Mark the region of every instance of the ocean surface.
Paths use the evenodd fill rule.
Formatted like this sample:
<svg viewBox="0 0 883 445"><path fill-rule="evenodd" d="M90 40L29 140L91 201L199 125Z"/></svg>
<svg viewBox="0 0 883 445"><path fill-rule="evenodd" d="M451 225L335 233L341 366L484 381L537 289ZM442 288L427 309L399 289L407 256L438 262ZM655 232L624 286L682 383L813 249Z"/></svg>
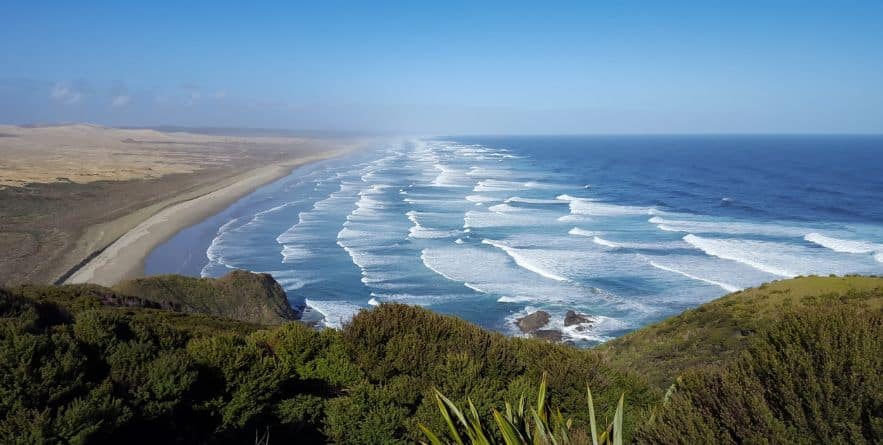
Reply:
<svg viewBox="0 0 883 445"><path fill-rule="evenodd" d="M270 273L282 284L295 306L309 305L309 315L338 328L359 310L385 301L412 304L455 315L488 328L517 336L513 320L537 309L552 313L551 325L577 344L591 346L733 291L773 280L809 274L883 274L883 136L597 136L593 137L452 137L403 141L297 169L292 174L249 195L217 215L187 229L158 248L147 258L147 272L219 277L236 268ZM568 309L590 315L592 323L565 327L562 319Z"/></svg>

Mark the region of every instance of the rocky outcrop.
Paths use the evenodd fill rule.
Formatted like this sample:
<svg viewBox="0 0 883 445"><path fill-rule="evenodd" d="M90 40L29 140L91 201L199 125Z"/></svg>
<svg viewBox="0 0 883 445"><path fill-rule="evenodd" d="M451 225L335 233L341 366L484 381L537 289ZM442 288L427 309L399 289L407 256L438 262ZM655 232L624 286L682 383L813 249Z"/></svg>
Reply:
<svg viewBox="0 0 883 445"><path fill-rule="evenodd" d="M226 317L259 324L277 324L298 318L298 313L290 305L284 290L269 274L256 273L240 270L236 270L221 278L199 278L174 275L166 275L141 278L120 283L112 289L122 294L140 298L187 312L195 312Z"/></svg>
<svg viewBox="0 0 883 445"><path fill-rule="evenodd" d="M542 311L537 311L517 319L515 323L521 331L523 333L528 334L533 333L547 325L549 323L550 317L549 313Z"/></svg>
<svg viewBox="0 0 883 445"><path fill-rule="evenodd" d="M572 310L568 310L565 315L564 322L564 326L567 327L577 325L583 325L591 323L592 320L585 314L578 313ZM579 326L575 329L579 330L583 330L587 328L586 326Z"/></svg>

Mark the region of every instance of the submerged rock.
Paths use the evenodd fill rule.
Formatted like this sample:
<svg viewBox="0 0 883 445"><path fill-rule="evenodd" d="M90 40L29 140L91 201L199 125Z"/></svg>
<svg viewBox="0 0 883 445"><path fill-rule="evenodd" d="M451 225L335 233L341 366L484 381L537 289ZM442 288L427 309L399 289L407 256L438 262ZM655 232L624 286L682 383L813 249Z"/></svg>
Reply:
<svg viewBox="0 0 883 445"><path fill-rule="evenodd" d="M542 311L537 311L517 319L515 323L521 331L523 333L532 333L547 325L549 323L550 317L549 313Z"/></svg>

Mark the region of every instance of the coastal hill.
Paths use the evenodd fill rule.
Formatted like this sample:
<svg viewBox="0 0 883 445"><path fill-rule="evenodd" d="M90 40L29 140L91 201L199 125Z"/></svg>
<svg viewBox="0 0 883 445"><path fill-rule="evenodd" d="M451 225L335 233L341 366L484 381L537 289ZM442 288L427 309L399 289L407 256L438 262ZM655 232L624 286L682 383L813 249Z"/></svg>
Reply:
<svg viewBox="0 0 883 445"><path fill-rule="evenodd" d="M189 277L177 275L163 275L124 281L113 287L115 291L121 294L134 296L155 302L169 304L184 311L226 317L248 322L270 325L297 319L299 314L290 306L283 288L268 274L257 274L238 270L218 279Z"/></svg>
<svg viewBox="0 0 883 445"><path fill-rule="evenodd" d="M786 315L803 309L829 305L844 305L857 310L880 310L883 306L883 278L863 276L835 277L823 277L813 276L773 282L728 295L603 344L598 350L606 351L610 364L633 369L659 387L668 387L683 371L703 364L724 363L738 356L756 334Z"/></svg>
<svg viewBox="0 0 883 445"><path fill-rule="evenodd" d="M781 281L730 295L603 346L587 350L535 339L511 338L481 329L464 321L411 306L387 304L359 313L343 330L316 330L298 322L284 322L290 312L284 309L267 318L250 316L279 310L277 289L265 276L240 272L219 280L164 277L122 283L113 289L93 285L27 286L0 289L0 441L6 443L117 441L153 443L163 440L206 443L248 442L267 436L269 443L411 443L425 439L417 423L445 432L432 391L437 388L462 407L468 398L488 421L491 409L535 391L542 375L547 375L550 402L573 420L574 431L586 431L585 388L590 386L600 418L610 418L620 394L626 394L625 437L637 443L732 443L742 440L773 443L876 443L883 437L883 308L883 277L809 277ZM194 312L203 310L250 319L245 321ZM262 307L243 311L248 298ZM235 283L250 283L235 292L226 287ZM205 300L211 296L223 300L213 305Z"/></svg>

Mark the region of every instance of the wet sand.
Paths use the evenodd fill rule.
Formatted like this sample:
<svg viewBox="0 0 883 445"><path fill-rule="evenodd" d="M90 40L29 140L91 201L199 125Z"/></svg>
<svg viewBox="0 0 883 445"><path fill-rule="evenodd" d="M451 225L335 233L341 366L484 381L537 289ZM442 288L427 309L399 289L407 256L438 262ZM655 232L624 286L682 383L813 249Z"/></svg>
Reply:
<svg viewBox="0 0 883 445"><path fill-rule="evenodd" d="M126 232L64 280L65 283L92 283L109 286L122 280L143 275L145 258L157 246L170 238L180 231L219 212L237 200L258 188L289 174L294 168L308 163L344 154L344 149L295 159L270 166L261 167L239 175L211 189L201 189L142 210L125 218L136 218L140 215L153 214L132 229ZM105 230L112 230L115 222L107 223Z"/></svg>

